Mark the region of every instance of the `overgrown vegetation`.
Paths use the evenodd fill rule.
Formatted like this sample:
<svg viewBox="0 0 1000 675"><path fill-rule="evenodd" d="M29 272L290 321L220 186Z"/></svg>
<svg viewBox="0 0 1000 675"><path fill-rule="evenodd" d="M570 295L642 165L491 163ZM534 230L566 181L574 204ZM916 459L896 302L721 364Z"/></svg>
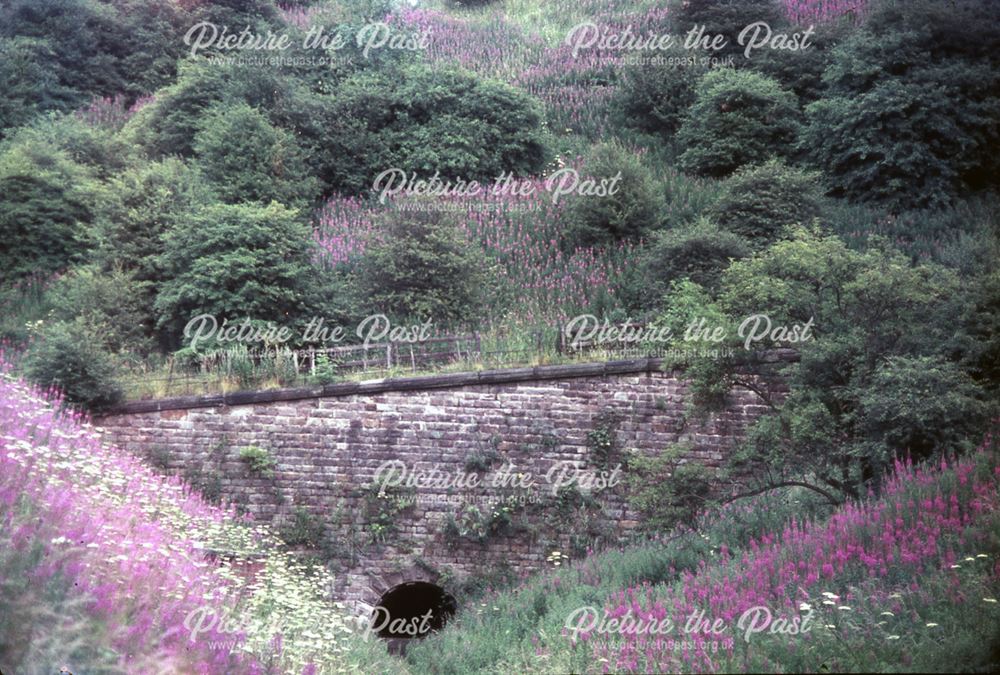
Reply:
<svg viewBox="0 0 1000 675"><path fill-rule="evenodd" d="M710 473L675 446L633 454L619 442L619 418L604 410L585 437L593 467L630 466L629 504L654 542L582 559L616 537L598 530L588 495L568 489L543 506L551 532L574 519L586 525L568 550L548 551L547 564L560 569L497 595L486 587L511 581L508 569L452 584L488 598L392 666L417 672L804 670L986 668L996 661L996 469L993 454L971 451L1000 411L1000 196L1000 29L994 0L678 0L311 1L16 0L0 3L0 351L9 408L25 412L18 377L61 392L65 403L100 413L128 396L170 394L174 376L188 377L201 390L329 383L341 376L336 357L321 354L307 372L292 354L302 340L229 345L217 337L193 347L184 329L199 314L298 334L313 316L345 328L350 345L360 320L384 312L397 327L433 324L432 334L478 332L483 348L440 368L554 363L554 334L574 315L670 326L675 340L635 349L674 349L667 362L690 378L691 416L712 415L740 388L756 394L764 408L735 452ZM132 571L127 592L89 586L98 603L69 583L85 567L106 565L54 527L66 513L50 499L91 499L90 494L20 485L0 473L0 514L13 538L0 552L0 580L48 577L45 600L6 583L10 612L0 614L0 653L54 662L57 640L90 669L114 669L113 641L122 630L145 636L136 670L153 662L152 626L176 619L162 597L118 603L161 579ZM659 613L700 592L728 612L751 584L742 564L767 598L824 612L807 649L776 638L699 661L623 643L613 650L563 638L565 614L583 605ZM260 631L248 636L260 665L201 655L220 670L303 668L306 654L293 639L331 638L325 667L385 671L384 650L334 639L303 613L327 613L288 561L267 560L266 576L309 590L295 606L269 593L251 593L251 611L298 617L282 656ZM350 529L351 554L399 545L399 522L414 494L364 488L333 521ZM696 25L727 40L711 64L674 45L646 63L606 44L574 50L567 33L587 21L609 36L683 36ZM183 37L200 21L291 37L286 61L258 61L215 44L194 55ZM477 542L520 531L523 514L504 507L462 509L445 525L451 541ZM286 514L285 542L304 549L332 546L318 514L296 508ZM745 51L737 36L758 20L782 36L811 31L809 47ZM223 497L215 467L169 465L211 502ZM366 50L355 34L373 22L422 47ZM8 412L8 454L64 443L30 433ZM248 473L273 482L278 464L267 450L251 446L238 451ZM346 40L323 61L301 41L319 27ZM781 586L762 560L786 560L808 598ZM465 470L487 472L501 458L494 446L467 456ZM684 340L687 327L722 327L720 342ZM142 503L105 521L138 527ZM199 664L179 652L156 665L192 669ZM888 512L899 517L899 532L873 530ZM835 556L850 545L866 551L849 565ZM168 547L187 536L176 528L154 542ZM878 536L891 537L897 551L870 547ZM538 525L529 534L545 546L555 540ZM735 500L716 515L704 515L715 500ZM791 360L771 360L775 348L794 350ZM14 458L7 468L20 476L28 465ZM537 451L557 452L554 434ZM575 186L555 200L552 188ZM483 192L462 193L475 180Z"/></svg>

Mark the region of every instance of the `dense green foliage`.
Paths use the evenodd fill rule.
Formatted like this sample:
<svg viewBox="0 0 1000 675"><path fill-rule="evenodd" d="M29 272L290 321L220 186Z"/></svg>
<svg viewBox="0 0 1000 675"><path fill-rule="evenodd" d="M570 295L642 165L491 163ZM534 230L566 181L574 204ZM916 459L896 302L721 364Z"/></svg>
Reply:
<svg viewBox="0 0 1000 675"><path fill-rule="evenodd" d="M295 212L273 202L267 206L245 205L213 205L194 214L166 234L160 266L167 279L161 285L154 304L158 325L175 343L180 340L185 324L201 313L213 314L220 323L225 318L233 321L246 318L278 322L285 326L305 311L305 290L310 280L308 231Z"/></svg>
<svg viewBox="0 0 1000 675"><path fill-rule="evenodd" d="M220 199L227 203L256 202L264 204L274 201L290 206L306 206L317 194L317 180L309 174L304 159L292 133L273 126L261 112L244 103L230 105L220 105L207 110L194 139L193 149L203 176L213 184Z"/></svg>
<svg viewBox="0 0 1000 675"><path fill-rule="evenodd" d="M620 104L627 123L644 130L669 136L673 135L680 126L686 111L695 101L695 86L707 69L697 64L678 66L668 60L665 64L634 66L622 72ZM666 59L682 59L691 57L690 53L678 46L662 55Z"/></svg>
<svg viewBox="0 0 1000 675"><path fill-rule="evenodd" d="M746 164L762 162L772 157L790 155L799 130L799 113L795 96L781 87L776 81L752 71L725 69L716 69L701 78L696 88L696 100L687 113L676 136L683 153L677 158L681 167L700 175L723 176Z"/></svg>
<svg viewBox="0 0 1000 675"><path fill-rule="evenodd" d="M0 132L24 122L36 111L65 110L87 103L93 96L112 96L126 92L131 97L147 93L166 83L174 75L176 61L183 51L184 11L174 3L121 0L106 3L93 0L15 0L0 6L0 51L9 56L0 66L0 80L6 83L3 108L0 115Z"/></svg>
<svg viewBox="0 0 1000 675"><path fill-rule="evenodd" d="M362 71L342 82L333 101L332 123L323 140L324 150L336 157L336 162L325 168L324 181L342 192L360 193L371 189L375 176L393 167L426 179L438 172L444 178L492 182L506 171L519 176L537 172L546 160L540 129L541 115L537 105L525 94L498 82L484 81L457 70L434 70L414 65Z"/></svg>
<svg viewBox="0 0 1000 675"><path fill-rule="evenodd" d="M664 319L682 327L700 312L720 317L735 355L726 359L693 358L694 389L702 405L712 408L733 385L759 392L774 411L753 424L743 451L734 458L734 468L770 486L805 475L834 500L862 494L865 486L877 484L897 452L923 459L962 449L983 428L996 406L986 404L986 391L962 368L965 361L979 359L985 344L959 344L965 327L951 320L969 300L958 292L960 281L952 271L930 263L915 268L906 258L885 245L862 252L851 251L836 237L798 228L791 240L780 242L745 260L735 262L723 274L717 301L713 303L695 287L679 287L666 304L672 308ZM791 390L784 399L746 376L745 366L758 360L761 348L786 345L797 349L801 359L782 370ZM801 332L808 326L810 339L792 341L793 333L773 332L783 327Z"/></svg>
<svg viewBox="0 0 1000 675"><path fill-rule="evenodd" d="M739 36L747 26L759 22L765 22L775 30L783 30L788 23L775 0L674 0L670 6L674 32L685 36L693 29L704 28L703 35L708 37L723 36L726 40L725 48L716 52L721 55L736 55L738 64L743 65L746 60L743 53L744 47L739 44Z"/></svg>
<svg viewBox="0 0 1000 675"><path fill-rule="evenodd" d="M751 249L749 243L739 235L723 229L706 217L697 221L655 234L638 265L638 276L633 301L636 307L645 310L651 310L660 306L667 292L675 281L687 279L709 288L715 288L722 273L731 261L748 255Z"/></svg>
<svg viewBox="0 0 1000 675"><path fill-rule="evenodd" d="M782 234L783 227L794 224L807 224L820 215L821 189L819 183L819 174L791 168L779 161L773 160L761 165L744 167L728 178L724 183L723 193L711 212L716 221L725 229L740 235L758 245L766 245Z"/></svg>
<svg viewBox="0 0 1000 675"><path fill-rule="evenodd" d="M62 149L51 143L29 141L8 145L0 157L0 238L5 243L0 256L0 282L15 280L33 273L52 273L61 271L72 262L81 260L92 243L88 229L93 217L99 191L88 168L77 163Z"/></svg>
<svg viewBox="0 0 1000 675"><path fill-rule="evenodd" d="M25 374L39 385L57 388L69 403L93 410L100 410L121 400L122 391L115 378L116 370L112 356L100 346L101 337L85 320L78 319L71 322L57 322L44 326L32 351L26 359Z"/></svg>
<svg viewBox="0 0 1000 675"><path fill-rule="evenodd" d="M627 239L637 239L649 235L659 224L663 207L663 201L651 172L638 157L621 145L612 143L597 146L583 172L596 185L592 193L579 196L569 209L568 226L564 234L564 244L570 249L615 243Z"/></svg>
<svg viewBox="0 0 1000 675"><path fill-rule="evenodd" d="M372 242L360 265L360 281L362 292L372 308L398 319L430 320L445 325L457 325L477 313L487 290L488 279L484 256L477 251L467 246L462 232L455 221L446 214L418 210L408 211L388 211L382 235ZM415 206L426 205L426 202L417 202Z"/></svg>
<svg viewBox="0 0 1000 675"><path fill-rule="evenodd" d="M822 99L808 106L808 122L802 144L829 176L837 193L857 200L883 202L894 208L937 207L953 199L962 188L996 186L1000 168L996 151L1000 138L1000 38L996 22L996 3L977 0L963 0L947 3L918 0L905 3L883 3L862 26L833 51L833 58L823 77L827 88Z"/></svg>

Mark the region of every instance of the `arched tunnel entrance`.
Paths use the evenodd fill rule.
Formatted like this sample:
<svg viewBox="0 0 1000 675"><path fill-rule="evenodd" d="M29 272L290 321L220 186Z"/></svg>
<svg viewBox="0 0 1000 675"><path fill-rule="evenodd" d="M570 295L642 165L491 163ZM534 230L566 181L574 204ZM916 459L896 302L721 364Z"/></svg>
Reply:
<svg viewBox="0 0 1000 675"><path fill-rule="evenodd" d="M402 583L385 592L373 610L371 620L371 629L373 633L388 641L390 652L402 654L410 640L426 637L430 632L440 630L457 609L457 605L453 597L436 584L418 581Z"/></svg>

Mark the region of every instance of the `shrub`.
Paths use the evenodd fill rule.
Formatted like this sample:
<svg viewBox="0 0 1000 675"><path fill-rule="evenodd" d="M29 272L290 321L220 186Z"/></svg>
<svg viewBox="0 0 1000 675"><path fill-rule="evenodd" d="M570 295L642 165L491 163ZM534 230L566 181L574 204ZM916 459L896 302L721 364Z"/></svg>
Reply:
<svg viewBox="0 0 1000 675"><path fill-rule="evenodd" d="M222 319L260 319L286 325L304 310L304 292L311 268L308 230L295 213L276 203L267 206L247 205L214 205L202 209L166 233L164 253L160 257L160 266L167 280L161 284L154 305L157 316L157 326L166 342L177 344L188 321L202 313L214 315L221 325Z"/></svg>
<svg viewBox="0 0 1000 675"><path fill-rule="evenodd" d="M97 341L98 346L113 353L134 352L138 354L147 354L152 346L149 342L153 321L146 299L145 286L134 279L132 275L119 269L103 274L92 266L78 267L57 281L50 291L54 319L70 322L77 319Z"/></svg>
<svg viewBox="0 0 1000 675"><path fill-rule="evenodd" d="M744 61L743 50L737 41L740 32L748 25L762 20L775 30L781 30L787 23L779 5L775 0L674 0L671 6L672 32L685 35L694 27L705 27L704 36L723 35L726 39L726 47L712 55L737 55L737 63ZM760 50L750 58L754 59L765 50Z"/></svg>
<svg viewBox="0 0 1000 675"><path fill-rule="evenodd" d="M856 28L847 22L829 22L813 26L814 32L810 37L808 47L795 52L766 48L755 50L746 65L754 70L779 82L786 89L794 93L803 104L813 102L821 98L824 94L823 74L833 59L834 49Z"/></svg>
<svg viewBox="0 0 1000 675"><path fill-rule="evenodd" d="M808 172L791 167L779 160L772 160L762 165L743 167L726 180L721 198L712 209L711 214L721 227L745 238L759 247L768 244L779 236L785 226L797 223L808 224L819 215L822 194L819 185L819 174Z"/></svg>
<svg viewBox="0 0 1000 675"><path fill-rule="evenodd" d="M652 457L636 453L629 457L628 466L629 505L643 516L643 528L652 532L668 532L681 525L694 526L700 512L706 509L711 495L711 470L697 461L685 461L682 456L687 448L678 445Z"/></svg>
<svg viewBox="0 0 1000 675"><path fill-rule="evenodd" d="M302 546L315 549L322 547L325 540L325 528L321 520L304 507L295 507L291 522L281 530L280 536L288 546L295 547Z"/></svg>
<svg viewBox="0 0 1000 675"><path fill-rule="evenodd" d="M981 400L983 392L956 364L930 356L898 356L889 359L877 368L868 387L860 394L857 418L860 432L883 447L904 449L913 459L923 459L943 450L960 448L982 427L988 416L988 409Z"/></svg>
<svg viewBox="0 0 1000 675"><path fill-rule="evenodd" d="M420 210L389 210L384 215L381 230L374 235L360 264L359 281L370 306L394 318L427 319L445 325L473 320L473 313L482 306L482 290L486 284L484 256L478 247L470 246L456 219L451 214Z"/></svg>
<svg viewBox="0 0 1000 675"><path fill-rule="evenodd" d="M721 229L710 220L703 218L691 224L656 233L648 246L643 252L637 266L638 274L633 283L632 295L635 306L646 309L658 307L673 283L686 278L711 290L718 285L719 277L732 260L743 258L751 252L748 242L737 234Z"/></svg>
<svg viewBox="0 0 1000 675"><path fill-rule="evenodd" d="M0 254L0 283L17 279L36 273L49 274L62 271L72 262L80 260L92 243L89 228L100 190L89 171L69 158L66 152L49 143L24 142L7 146L0 156L0 240L4 244Z"/></svg>
<svg viewBox="0 0 1000 675"><path fill-rule="evenodd" d="M696 64L686 65L663 64L656 66L639 65L622 71L618 103L621 107L627 123L640 129L667 137L672 137L679 127L687 110L695 101L695 86L706 71L705 67ZM665 58L678 58L692 55L678 46L661 54Z"/></svg>
<svg viewBox="0 0 1000 675"><path fill-rule="evenodd" d="M277 466L277 462L265 448L251 445L241 448L238 453L240 460L246 464L251 472L266 477L272 477Z"/></svg>
<svg viewBox="0 0 1000 675"><path fill-rule="evenodd" d="M151 282L156 286L168 278L160 264L159 256L163 253L166 233L178 227L188 218L202 207L212 202L212 195L196 169L187 165L180 159L172 157L159 162L148 162L122 172L112 178L106 196L97 207L96 226L98 243L95 258L104 271L120 268L133 273L138 281ZM152 306L153 299L150 295L148 302Z"/></svg>
<svg viewBox="0 0 1000 675"><path fill-rule="evenodd" d="M67 109L75 95L70 87L59 81L45 65L53 62L56 56L55 51L48 40L18 36L12 38L0 37L0 91L6 92L0 99L0 140L4 137L6 131L23 125L45 110Z"/></svg>
<svg viewBox="0 0 1000 675"><path fill-rule="evenodd" d="M485 81L459 70L432 70L423 65L411 64L400 67L364 70L349 78L338 88L328 113L331 121L317 149L327 159L321 175L327 187L343 192L359 194L371 190L376 176L391 167L428 178L438 171L442 178L494 182L504 171L524 176L541 170L546 156L541 130L542 114L539 105L525 93L496 81Z"/></svg>
<svg viewBox="0 0 1000 675"><path fill-rule="evenodd" d="M33 344L24 361L25 373L30 380L43 387L57 387L68 402L96 412L118 403L122 396L122 390L116 380L116 366L112 356L101 347L99 337L90 333L86 324L78 320L73 322L57 322L44 326L39 339Z"/></svg>
<svg viewBox="0 0 1000 675"><path fill-rule="evenodd" d="M34 120L28 125L12 133L10 141L14 146L20 145L29 147L58 149L74 162L83 167L95 178L104 181L124 169L135 161L135 149L109 127L89 123L78 115L59 115L51 113Z"/></svg>
<svg viewBox="0 0 1000 675"><path fill-rule="evenodd" d="M620 144L614 142L598 145L580 173L595 180L599 186L605 180L609 188L606 195L580 195L570 205L563 244L569 249L615 243L622 240L635 240L647 235L659 224L663 202L662 196L652 173L637 155Z"/></svg>
<svg viewBox="0 0 1000 675"><path fill-rule="evenodd" d="M936 457L968 448L993 414L982 386L963 373L954 345L968 329L952 318L965 316L971 301L959 293L961 281L954 273L935 264L916 265L884 243L863 252L850 251L839 238L806 228L796 228L790 239L778 241L754 256L733 263L723 275L717 303L705 299L697 310L703 314L722 313L728 323L728 343L733 352L724 358L694 358L688 371L694 393L705 392L704 401L719 404L734 386L758 393L772 408L749 427L746 438L732 458L733 468L768 485L779 484L790 475L812 476L810 486L833 502L860 496L866 489L878 487L896 454L909 452L915 457ZM747 367L759 367L760 351L775 347L795 347L800 359L781 368L789 392L779 394L766 382L751 382L744 376ZM735 327L756 315L759 325L747 324L738 334ZM747 334L765 337L744 347ZM668 309L683 299L670 297ZM810 326L808 339L801 339L805 326ZM763 316L772 328L764 334Z"/></svg>
<svg viewBox="0 0 1000 675"><path fill-rule="evenodd" d="M705 75L697 85L695 103L689 110L677 134L677 140L683 152L678 159L681 168L701 175L724 176L745 164L765 161L773 156L787 156L791 151L799 130L799 114L795 96L781 87L776 81L757 73L718 68Z"/></svg>
<svg viewBox="0 0 1000 675"><path fill-rule="evenodd" d="M1000 33L995 28L995 8L989 3L967 0L946 4L916 0L907 4L881 3L865 23L834 51L834 60L823 76L828 89L824 98L807 107L808 122L801 145L830 177L835 193L855 200L882 202L897 211L915 207L937 207L949 202L961 188L995 186L1000 172L1000 157L994 150L1000 142Z"/></svg>
<svg viewBox="0 0 1000 675"><path fill-rule="evenodd" d="M292 116L305 112L319 113L317 111L302 111L306 99L297 80L276 69L239 64L228 64L201 59L189 59L181 62L176 82L157 92L155 100L130 119L124 130L126 135L144 148L156 159L172 155L188 157L194 154L194 142L206 116L217 106L245 104L274 116L268 119L276 125L280 116Z"/></svg>
<svg viewBox="0 0 1000 675"><path fill-rule="evenodd" d="M231 104L221 104L212 108L202 117L194 141L194 151L203 174L211 183L217 195L226 203L255 202L266 204L273 200L289 206L305 206L318 195L318 182L309 173L294 136L289 132L272 125L263 113L242 102Z"/></svg>

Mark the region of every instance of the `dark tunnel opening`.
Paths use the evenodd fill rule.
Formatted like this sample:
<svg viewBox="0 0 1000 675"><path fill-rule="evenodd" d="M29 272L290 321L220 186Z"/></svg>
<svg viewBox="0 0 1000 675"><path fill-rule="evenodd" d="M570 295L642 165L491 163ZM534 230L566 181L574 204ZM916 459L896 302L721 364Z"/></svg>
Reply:
<svg viewBox="0 0 1000 675"><path fill-rule="evenodd" d="M411 640L425 637L432 632L442 629L457 608L454 598L437 585L426 582L407 582L396 586L384 593L372 612L371 629L378 636L389 641L391 651L400 653L405 651L405 644Z"/></svg>

